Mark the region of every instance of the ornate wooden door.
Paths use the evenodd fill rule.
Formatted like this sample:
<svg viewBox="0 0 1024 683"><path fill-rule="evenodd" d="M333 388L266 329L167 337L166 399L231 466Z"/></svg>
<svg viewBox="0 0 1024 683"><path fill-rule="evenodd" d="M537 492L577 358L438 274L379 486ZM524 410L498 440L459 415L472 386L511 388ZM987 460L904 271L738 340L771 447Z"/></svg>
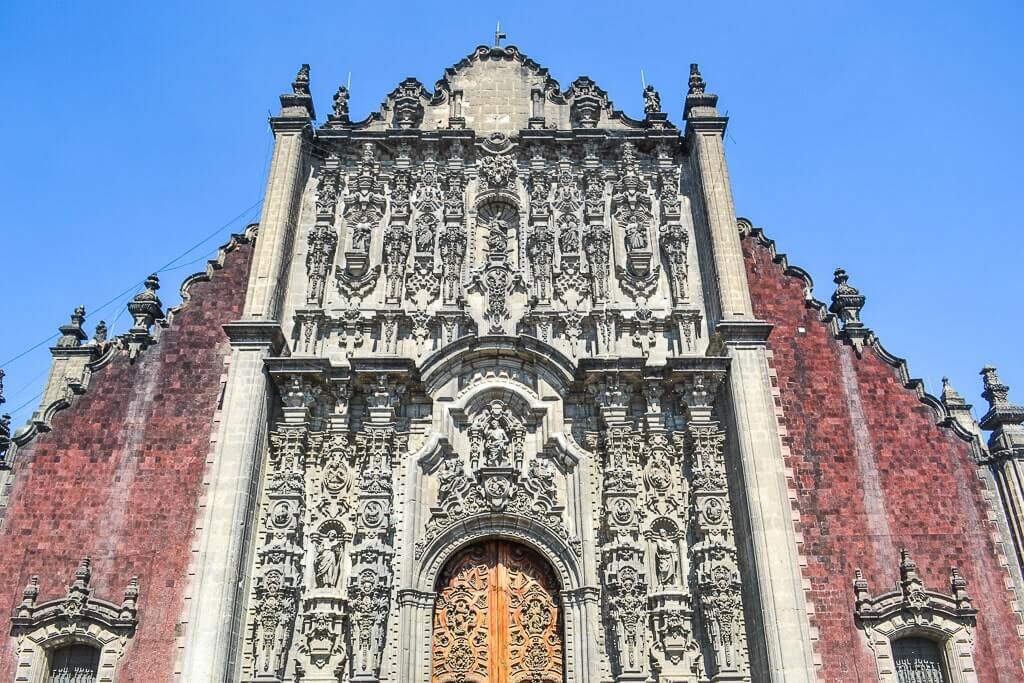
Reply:
<svg viewBox="0 0 1024 683"><path fill-rule="evenodd" d="M433 627L433 683L563 683L562 628L557 583L549 565L534 552L520 545L502 541L487 541L464 549L449 561L439 580Z"/></svg>

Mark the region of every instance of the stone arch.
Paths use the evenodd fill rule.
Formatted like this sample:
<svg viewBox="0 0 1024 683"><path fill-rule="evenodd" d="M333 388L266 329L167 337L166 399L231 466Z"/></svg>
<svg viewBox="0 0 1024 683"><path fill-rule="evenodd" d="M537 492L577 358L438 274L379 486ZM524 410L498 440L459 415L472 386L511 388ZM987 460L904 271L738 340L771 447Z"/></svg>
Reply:
<svg viewBox="0 0 1024 683"><path fill-rule="evenodd" d="M496 359L512 359L533 370L563 396L567 393L575 378L576 366L568 357L552 346L534 337L500 335L465 336L426 357L419 366L421 379L429 393L448 379L469 367L473 361L484 359L492 362Z"/></svg>
<svg viewBox="0 0 1024 683"><path fill-rule="evenodd" d="M461 549L473 543L490 538L507 540L519 543L535 551L550 564L558 578L561 591L577 590L583 586L583 577L580 559L566 540L561 538L552 530L532 519L512 514L504 513L484 515L469 518L447 529L425 547L414 575L413 584L416 589L425 593L433 591L438 577L448 560Z"/></svg>

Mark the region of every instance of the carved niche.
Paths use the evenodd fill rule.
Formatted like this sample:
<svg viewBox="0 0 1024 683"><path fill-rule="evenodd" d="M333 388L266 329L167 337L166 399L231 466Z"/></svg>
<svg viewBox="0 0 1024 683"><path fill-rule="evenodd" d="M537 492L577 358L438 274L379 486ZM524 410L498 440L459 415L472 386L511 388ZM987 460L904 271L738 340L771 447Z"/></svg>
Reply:
<svg viewBox="0 0 1024 683"><path fill-rule="evenodd" d="M449 452L436 466L433 473L437 483L437 500L423 534L416 543L416 557L420 557L429 543L449 528L473 516L494 513L506 513L528 517L546 526L563 539L578 553L582 550L579 540L571 537L563 517L563 508L558 502L556 470L547 457L539 453L527 454L525 446L527 429L520 415L503 401L495 399L480 407L479 411L469 419L466 429L469 445L468 457Z"/></svg>

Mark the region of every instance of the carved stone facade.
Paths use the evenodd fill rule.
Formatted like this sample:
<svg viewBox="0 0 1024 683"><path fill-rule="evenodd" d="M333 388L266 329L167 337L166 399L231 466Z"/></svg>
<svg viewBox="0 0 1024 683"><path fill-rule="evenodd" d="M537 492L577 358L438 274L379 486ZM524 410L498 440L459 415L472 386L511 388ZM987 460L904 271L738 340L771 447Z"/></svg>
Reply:
<svg viewBox="0 0 1024 683"><path fill-rule="evenodd" d="M124 519L97 505L84 518L98 530L89 539L120 572L143 565L121 608L89 597L86 575L63 600L38 601L38 582L31 581L14 620L17 653L38 681L53 645L69 633L92 639L108 662L125 655L131 680L390 683L675 683L854 680L863 672L900 682L900 667L982 680L1019 680L1014 593L1023 583L999 544L1024 536L1019 507L989 508L980 462L1000 488L1013 485L1024 415L990 368L985 373L992 443L985 453L969 410L950 388L940 401L924 394L860 319L866 297L837 269L831 308L812 299L807 282L750 223L736 220L722 143L727 122L693 64L680 128L670 121L653 86L643 90L643 120L624 115L594 81L582 76L565 88L515 47L479 47L444 73L432 91L406 78L366 120L351 119L348 88L337 89L327 121L316 126L308 65L301 68L271 124L276 142L260 224L246 236L252 258L248 279L225 280L211 300L182 307L207 316L180 331L165 314L154 275L129 305L131 332L108 342L103 324L89 343L77 308L53 350L55 366L33 425L13 434L0 418L0 512L14 480L1 567L20 576L44 551L26 545L42 516L28 488L53 478L65 493L80 483L58 465L61 458L109 458L109 490L122 492L153 470L169 477L137 492ZM177 526L146 506L173 489L178 460L139 437L143 421L165 424L151 441L214 424L190 449L189 489L176 507L195 514ZM924 590L924 579L904 553L899 591L872 598L865 575L878 585L895 574L890 551L897 539L929 567L929 584L952 563L951 595ZM154 365L155 354L196 357L196 347L176 355L180 337L211 351L195 374ZM134 388L126 406L112 384L82 400L91 376L109 364ZM110 407L132 438L113 459L97 427ZM85 411L62 432L54 414L77 403ZM200 411L174 391L189 381L204 398ZM131 559L136 544L151 549L152 565ZM923 482L939 482L910 500L899 497ZM121 547L124 528L146 541ZM944 513L921 513L928 495ZM35 466L6 475L28 455Z"/></svg>

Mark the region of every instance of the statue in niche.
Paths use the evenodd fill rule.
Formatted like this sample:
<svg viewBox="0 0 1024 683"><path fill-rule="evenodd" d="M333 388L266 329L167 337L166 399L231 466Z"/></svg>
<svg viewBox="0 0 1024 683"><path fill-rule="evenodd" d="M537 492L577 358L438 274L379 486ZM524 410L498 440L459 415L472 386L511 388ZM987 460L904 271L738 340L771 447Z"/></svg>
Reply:
<svg viewBox="0 0 1024 683"><path fill-rule="evenodd" d="M633 216L631 218L625 227L625 239L627 251L642 251L648 249L648 242L646 230Z"/></svg>
<svg viewBox="0 0 1024 683"><path fill-rule="evenodd" d="M371 227L370 223L361 221L355 224L352 235L352 250L364 253L368 251L371 233Z"/></svg>
<svg viewBox="0 0 1024 683"><path fill-rule="evenodd" d="M559 248L562 254L578 254L580 247L578 221L574 216L568 215L563 215L559 220Z"/></svg>
<svg viewBox="0 0 1024 683"><path fill-rule="evenodd" d="M433 253L434 239L437 221L432 215L426 214L418 219L415 233L416 251L419 253Z"/></svg>
<svg viewBox="0 0 1024 683"><path fill-rule="evenodd" d="M509 437L505 429L501 425L497 415L493 415L485 431L484 449L487 466L501 466L508 463L508 449L510 441Z"/></svg>
<svg viewBox="0 0 1024 683"><path fill-rule="evenodd" d="M488 253L492 256L498 255L503 256L507 254L508 240L505 226L503 221L498 220L490 228L487 240Z"/></svg>
<svg viewBox="0 0 1024 683"><path fill-rule="evenodd" d="M314 569L316 588L335 588L339 578L342 540L335 529L330 529L318 544L318 550L314 562Z"/></svg>
<svg viewBox="0 0 1024 683"><path fill-rule="evenodd" d="M659 585L664 586L675 585L678 575L678 565L679 561L677 544L675 539L671 538L667 529L661 528L654 540L655 552L655 567L656 575Z"/></svg>

